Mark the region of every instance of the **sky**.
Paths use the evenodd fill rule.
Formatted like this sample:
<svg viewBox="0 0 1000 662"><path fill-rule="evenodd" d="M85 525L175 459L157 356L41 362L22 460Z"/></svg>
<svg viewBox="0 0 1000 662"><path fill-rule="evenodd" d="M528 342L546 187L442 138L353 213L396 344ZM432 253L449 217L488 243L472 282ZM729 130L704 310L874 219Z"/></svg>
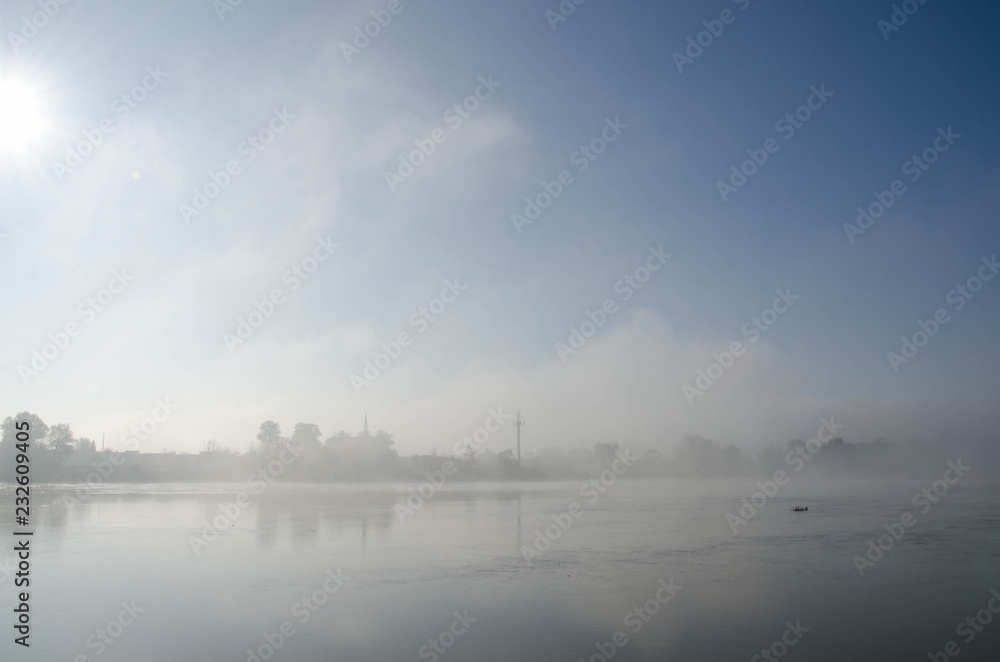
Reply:
<svg viewBox="0 0 1000 662"><path fill-rule="evenodd" d="M971 283L1000 249L998 167L996 2L911 2L894 15L893 3L850 1L832 3L566 1L473 2L414 0L333 3L272 0L154 2L9 0L0 9L0 308L0 396L5 416L27 410L112 446L165 401L171 410L143 440L142 450L194 452L208 439L246 450L263 420L317 423L325 435L370 425L393 433L402 454L444 449L482 425L492 409L523 412L524 451L608 442L669 452L684 435L697 434L747 449L813 435L821 418L835 417L846 440L996 440L1000 280ZM880 199L889 207L866 227L844 228ZM488 441L494 452L514 445L514 428L507 424Z"/></svg>

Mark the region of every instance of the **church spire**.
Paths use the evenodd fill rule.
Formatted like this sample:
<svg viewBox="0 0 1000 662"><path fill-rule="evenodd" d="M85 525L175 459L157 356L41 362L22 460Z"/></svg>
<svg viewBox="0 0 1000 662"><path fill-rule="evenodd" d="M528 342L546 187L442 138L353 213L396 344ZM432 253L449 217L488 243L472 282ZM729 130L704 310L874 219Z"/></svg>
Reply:
<svg viewBox="0 0 1000 662"><path fill-rule="evenodd" d="M369 430L368 426L367 413L365 414L364 423L363 436L370 436Z"/></svg>

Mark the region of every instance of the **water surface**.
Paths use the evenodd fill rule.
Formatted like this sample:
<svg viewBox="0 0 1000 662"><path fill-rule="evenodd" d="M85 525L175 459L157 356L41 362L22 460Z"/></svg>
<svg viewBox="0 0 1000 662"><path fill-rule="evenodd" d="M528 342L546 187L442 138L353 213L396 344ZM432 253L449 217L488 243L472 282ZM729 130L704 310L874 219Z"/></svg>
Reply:
<svg viewBox="0 0 1000 662"><path fill-rule="evenodd" d="M614 654L616 660L746 660L780 639L790 621L808 629L784 656L802 660L920 660L955 639L963 660L995 660L1000 647L1000 615L967 645L954 632L959 622L987 606L991 589L1000 587L1000 487L959 484L924 515L910 500L927 481L789 486L734 535L725 519L753 489L751 481L619 481L593 504L579 494L581 483L450 485L401 522L394 507L405 502L410 485L271 486L251 502L217 538L195 554L191 542L247 485L104 485L68 504L61 497L76 491L53 486L34 493L32 574L33 646L17 659L45 660L246 661L288 621L294 629L271 659L301 662L344 660L590 660L620 629L630 640ZM852 559L907 510L918 522L862 577ZM520 551L576 501L584 513L530 565ZM133 601L145 611L98 655L95 635ZM452 627L456 611L467 622L442 654L423 646ZM0 574L0 606L10 620L14 592L11 579ZM681 588L662 606L654 600L663 579ZM657 612L627 626L625 616L646 603ZM339 568L344 586L324 596L325 583ZM11 541L11 512L0 513L0 533ZM309 611L300 601L317 593L326 602ZM11 627L4 626L2 649L10 650ZM810 505L809 513L789 513L792 504Z"/></svg>

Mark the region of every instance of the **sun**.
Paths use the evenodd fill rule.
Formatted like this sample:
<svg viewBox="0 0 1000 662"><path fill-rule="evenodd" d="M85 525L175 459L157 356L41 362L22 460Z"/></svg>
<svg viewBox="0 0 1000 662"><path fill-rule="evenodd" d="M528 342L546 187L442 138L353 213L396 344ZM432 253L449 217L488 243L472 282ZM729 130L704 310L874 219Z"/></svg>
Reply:
<svg viewBox="0 0 1000 662"><path fill-rule="evenodd" d="M47 109L44 96L41 90L23 78L13 75L0 74L0 156L22 156L28 154L51 130L50 124L47 118Z"/></svg>

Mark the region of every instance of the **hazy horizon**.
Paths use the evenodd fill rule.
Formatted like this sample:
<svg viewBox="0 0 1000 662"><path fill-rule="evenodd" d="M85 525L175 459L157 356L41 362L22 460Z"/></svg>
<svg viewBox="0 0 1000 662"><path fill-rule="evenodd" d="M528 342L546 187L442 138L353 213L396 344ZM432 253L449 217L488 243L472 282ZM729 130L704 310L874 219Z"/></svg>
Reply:
<svg viewBox="0 0 1000 662"><path fill-rule="evenodd" d="M0 530L0 596L2 660L301 662L372 660L602 662L759 659L995 662L1000 640L1000 458L1000 123L997 118L1000 2L919 0L771 3L760 0L341 0L4 0L0 7Z"/></svg>
<svg viewBox="0 0 1000 662"><path fill-rule="evenodd" d="M1000 423L994 342L999 287L988 281L959 307L954 289L975 276L1000 247L995 215L998 135L990 103L993 72L970 65L969 44L988 54L997 48L986 28L996 9L929 3L895 32L878 27L892 8L858 2L782 9L755 2L676 5L585 3L560 22L545 4L401 4L402 10L362 49L345 48L383 3L243 3L226 12L208 2L188 0L165 7L111 2L68 3L30 39L18 37L33 2L8 2L0 16L7 49L0 62L4 75L30 79L39 109L29 150L3 156L0 272L6 282L0 301L11 312L0 354L0 398L11 412L29 410L91 438L118 438L167 397L179 408L156 433L155 447L190 452L208 438L240 448L263 420L314 422L327 432L358 429L366 411L378 428L397 432L401 450L419 452L468 433L495 406L525 412L525 444L574 447L612 440L665 449L689 433L751 449L800 436L821 416L840 416L851 440L995 439ZM685 392L737 340L745 351L702 397ZM890 359L941 308L950 319L905 365ZM734 19L691 63L684 62L688 41L728 7ZM411 340L369 386L354 380L402 332ZM70 322L80 333L39 371L31 363ZM847 229L880 197L891 205L868 229ZM766 149L767 161L742 184L731 168ZM242 323L278 289L281 301L257 328ZM99 312L89 304L117 274L127 282ZM577 350L571 329L587 330L588 312L607 318ZM399 162L422 144L429 153L412 172ZM104 137L83 158L70 155L88 135ZM547 191L559 194L543 210L530 208Z"/></svg>

